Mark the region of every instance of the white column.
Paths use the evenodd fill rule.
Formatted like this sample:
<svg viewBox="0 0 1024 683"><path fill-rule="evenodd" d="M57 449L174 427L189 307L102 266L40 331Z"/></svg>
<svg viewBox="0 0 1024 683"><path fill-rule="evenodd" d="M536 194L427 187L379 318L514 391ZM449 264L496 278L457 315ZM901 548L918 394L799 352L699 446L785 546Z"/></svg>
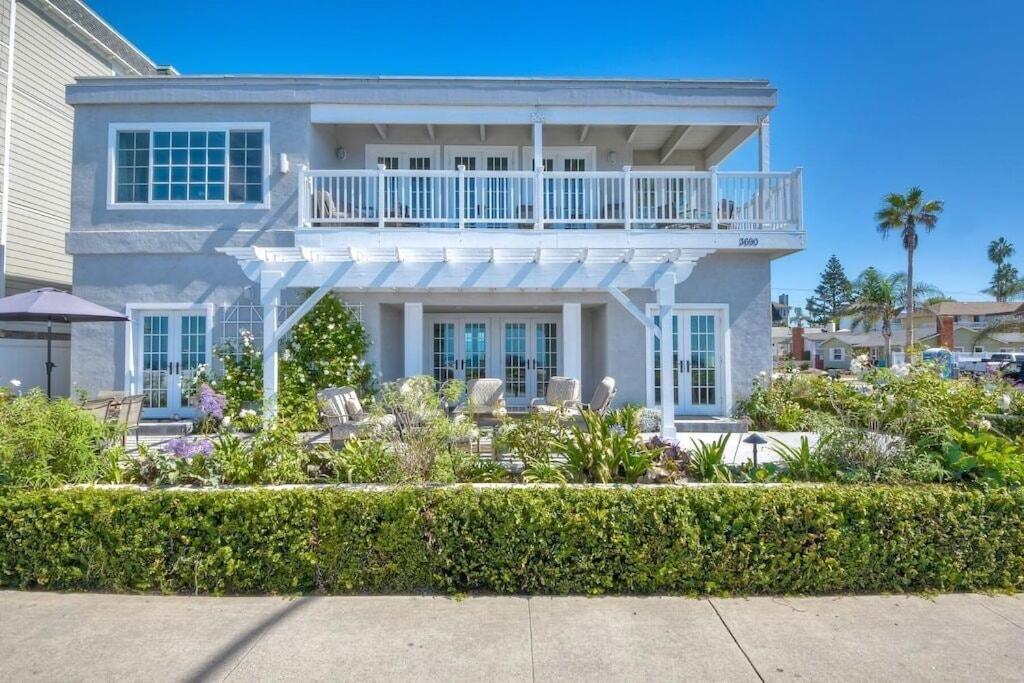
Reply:
<svg viewBox="0 0 1024 683"><path fill-rule="evenodd" d="M404 377L411 377L423 374L423 304L419 302L406 302L404 306Z"/></svg>
<svg viewBox="0 0 1024 683"><path fill-rule="evenodd" d="M764 115L760 121L758 131L758 139L759 143L758 152L758 163L760 172L769 172L771 167L770 158L770 123L768 115Z"/></svg>
<svg viewBox="0 0 1024 683"><path fill-rule="evenodd" d="M564 303L562 309L563 368L562 375L582 380L582 307L580 303Z"/></svg>
<svg viewBox="0 0 1024 683"><path fill-rule="evenodd" d="M534 119L533 127L534 194L534 229L541 229L543 225L544 191L543 184L543 139L542 122Z"/></svg>
<svg viewBox="0 0 1024 683"><path fill-rule="evenodd" d="M261 278L261 301L263 317L263 411L265 420L271 420L276 415L277 407L278 383L279 348L277 337L278 327L278 305L280 301L280 275L272 273L262 273Z"/></svg>
<svg viewBox="0 0 1024 683"><path fill-rule="evenodd" d="M674 389L676 382L676 370L673 358L674 353L672 332L673 310L675 299L675 275L667 272L659 278L657 286L657 302L659 309L661 335L660 340L660 377L662 420L661 437L667 440L677 438L674 420L675 413L674 396Z"/></svg>

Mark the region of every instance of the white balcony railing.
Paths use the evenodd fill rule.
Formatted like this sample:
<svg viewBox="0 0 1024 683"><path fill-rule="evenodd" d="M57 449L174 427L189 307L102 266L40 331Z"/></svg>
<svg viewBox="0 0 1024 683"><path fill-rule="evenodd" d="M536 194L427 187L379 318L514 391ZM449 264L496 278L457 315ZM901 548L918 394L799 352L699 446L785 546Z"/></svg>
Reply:
<svg viewBox="0 0 1024 683"><path fill-rule="evenodd" d="M302 170L300 174L299 218L301 227L380 227L524 228L731 229L754 231L803 231L801 171L772 173L645 171L563 172L438 170L421 171L380 169L374 170Z"/></svg>

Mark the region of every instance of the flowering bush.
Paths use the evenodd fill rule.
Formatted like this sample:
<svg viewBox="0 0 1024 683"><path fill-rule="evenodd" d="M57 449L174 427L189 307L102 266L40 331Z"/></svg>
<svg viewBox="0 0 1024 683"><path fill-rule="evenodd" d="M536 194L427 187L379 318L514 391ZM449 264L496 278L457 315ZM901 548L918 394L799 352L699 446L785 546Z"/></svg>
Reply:
<svg viewBox="0 0 1024 683"><path fill-rule="evenodd" d="M182 460L190 460L197 456L208 456L212 454L213 450L213 443L207 439L193 439L182 437L172 439L166 444L165 449L171 455Z"/></svg>
<svg viewBox="0 0 1024 683"><path fill-rule="evenodd" d="M373 368L363 360L370 345L365 329L353 312L334 296L325 296L293 327L282 354L278 403L279 414L302 430L314 430L320 426L315 395L318 390L329 387L351 386L362 396L370 395L373 387Z"/></svg>
<svg viewBox="0 0 1024 683"><path fill-rule="evenodd" d="M262 353L256 348L252 331L242 330L237 348L229 342L222 344L215 350L215 354L223 369L223 375L212 384L224 393L227 400L227 410L230 415L237 415L248 405L260 405L262 401L262 376L263 370Z"/></svg>

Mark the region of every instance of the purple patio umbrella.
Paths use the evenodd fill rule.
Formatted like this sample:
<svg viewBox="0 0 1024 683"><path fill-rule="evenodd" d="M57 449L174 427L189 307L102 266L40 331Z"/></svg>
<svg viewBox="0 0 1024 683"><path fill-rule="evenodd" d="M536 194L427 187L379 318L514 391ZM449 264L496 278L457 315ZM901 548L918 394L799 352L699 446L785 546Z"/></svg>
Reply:
<svg viewBox="0 0 1024 683"><path fill-rule="evenodd" d="M120 313L97 305L63 291L52 288L41 288L24 293L0 299L0 321L47 322L47 358L46 365L48 398L52 395L52 370L56 367L52 360L52 326L54 322L61 323L117 321L129 321L128 317Z"/></svg>

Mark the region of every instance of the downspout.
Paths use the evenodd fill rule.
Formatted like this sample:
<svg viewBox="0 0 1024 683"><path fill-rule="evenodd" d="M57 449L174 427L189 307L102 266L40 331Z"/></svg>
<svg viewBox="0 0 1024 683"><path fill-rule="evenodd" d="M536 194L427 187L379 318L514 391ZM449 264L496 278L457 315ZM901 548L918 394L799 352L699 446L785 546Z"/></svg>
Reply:
<svg viewBox="0 0 1024 683"><path fill-rule="evenodd" d="M0 297L6 296L6 282L8 214L10 171L11 125L13 98L15 43L15 27L17 0L9 0L9 16L7 71L7 78L5 95L3 144L2 193L0 197Z"/></svg>

